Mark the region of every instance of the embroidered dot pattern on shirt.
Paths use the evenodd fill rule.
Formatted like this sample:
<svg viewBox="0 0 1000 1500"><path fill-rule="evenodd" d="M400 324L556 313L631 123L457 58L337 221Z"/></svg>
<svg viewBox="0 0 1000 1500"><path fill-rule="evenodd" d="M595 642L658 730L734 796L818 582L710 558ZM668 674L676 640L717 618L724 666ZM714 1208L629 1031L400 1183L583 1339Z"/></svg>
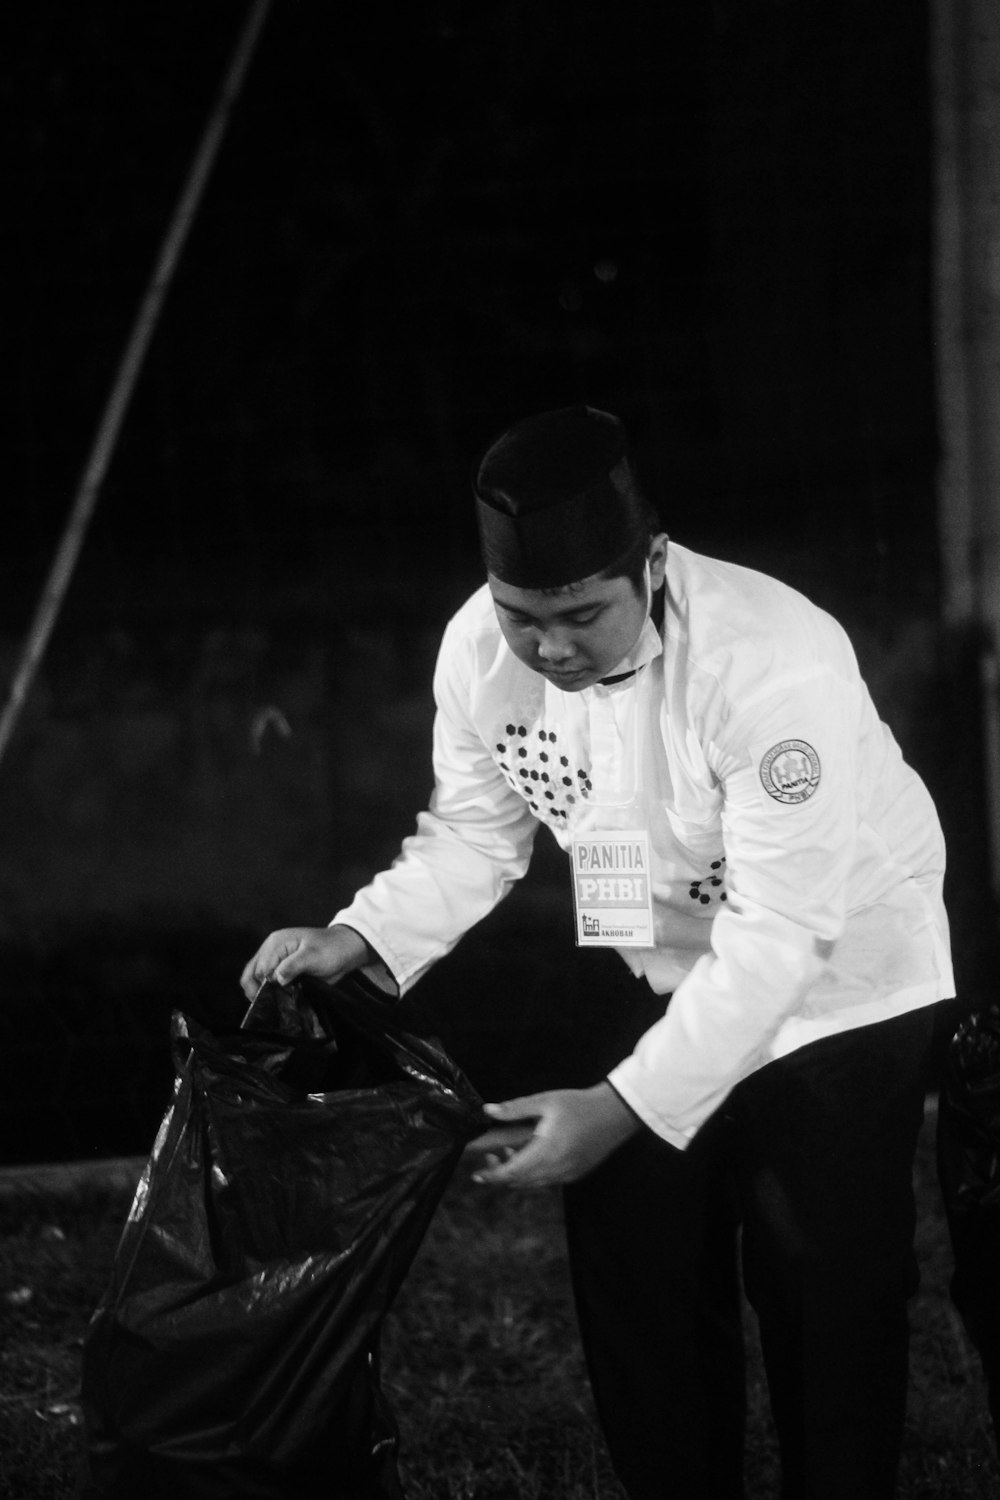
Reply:
<svg viewBox="0 0 1000 1500"><path fill-rule="evenodd" d="M506 738L496 742L495 751L498 764L510 785L525 798L532 810L557 822L569 820L574 805L589 799L593 789L589 771L581 768L572 769L568 757L560 752L556 730L541 729L530 734L526 726L509 723L505 726Z"/></svg>
<svg viewBox="0 0 1000 1500"><path fill-rule="evenodd" d="M713 874L690 882L689 897L703 905L709 905L716 889L722 886L724 876L720 873L725 862L724 857L711 863L710 868ZM721 903L727 900L726 891L720 890L718 899Z"/></svg>

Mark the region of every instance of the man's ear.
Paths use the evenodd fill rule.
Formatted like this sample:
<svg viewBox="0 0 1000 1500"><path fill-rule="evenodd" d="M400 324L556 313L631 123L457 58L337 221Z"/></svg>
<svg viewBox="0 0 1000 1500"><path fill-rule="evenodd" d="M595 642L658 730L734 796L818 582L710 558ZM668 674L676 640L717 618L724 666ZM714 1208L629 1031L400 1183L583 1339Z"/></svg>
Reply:
<svg viewBox="0 0 1000 1500"><path fill-rule="evenodd" d="M650 546L648 557L650 569L651 585L654 593L664 582L669 540L667 534L661 532L653 537Z"/></svg>

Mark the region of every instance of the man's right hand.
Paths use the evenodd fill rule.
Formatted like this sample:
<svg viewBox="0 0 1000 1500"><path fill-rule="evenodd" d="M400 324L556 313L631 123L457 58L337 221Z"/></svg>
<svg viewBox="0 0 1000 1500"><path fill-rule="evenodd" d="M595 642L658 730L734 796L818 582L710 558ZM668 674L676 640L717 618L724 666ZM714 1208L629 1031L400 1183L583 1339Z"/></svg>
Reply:
<svg viewBox="0 0 1000 1500"><path fill-rule="evenodd" d="M304 974L332 983L373 960L374 956L366 941L352 928L342 925L322 928L293 927L278 930L270 934L244 969L240 982L247 999L253 1000L264 982L271 979L283 985Z"/></svg>

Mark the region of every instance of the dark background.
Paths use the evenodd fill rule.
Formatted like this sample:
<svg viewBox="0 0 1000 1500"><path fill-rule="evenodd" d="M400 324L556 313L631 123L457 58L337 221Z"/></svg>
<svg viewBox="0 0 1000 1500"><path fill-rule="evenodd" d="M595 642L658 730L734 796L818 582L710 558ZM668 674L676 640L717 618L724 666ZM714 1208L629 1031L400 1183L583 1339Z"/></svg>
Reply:
<svg viewBox="0 0 1000 1500"><path fill-rule="evenodd" d="M44 670L0 771L0 931L9 991L0 1023L8 1160L144 1150L166 1094L165 1016L173 1004L233 1014L236 972L270 926L324 921L394 850L429 790L430 668L443 621L480 578L467 476L478 451L512 419L581 399L621 413L667 528L680 542L778 574L833 610L850 629L879 706L937 797L954 851L953 908L963 980L971 995L989 973L979 738L965 649L941 628L935 481L937 450L931 329L931 144L926 12L921 0L679 3L372 3L355 7L276 0L157 330ZM43 0L5 15L1 75L9 148L2 312L9 377L0 582L0 664L13 666L156 254L249 7L227 1L75 5ZM543 848L527 887L418 989L409 1009L441 1031L486 1093L535 1081L565 1046L569 999L558 967L521 969L533 935L566 916L551 851Z"/></svg>
<svg viewBox="0 0 1000 1500"><path fill-rule="evenodd" d="M934 600L934 421L929 323L929 141L925 21L921 4L718 3L371 4L336 9L306 0L276 0L170 298L104 497L73 602L167 606L146 591L152 568L183 581L187 605L258 618L275 585L322 587L346 549L394 584L418 562L444 574L476 567L467 478L472 457L505 423L533 409L585 398L625 416L672 531L727 552L822 551L832 572L847 549L868 585L916 604ZM20 8L4 81L12 120L15 271L7 281L8 363L18 377L8 483L25 545L7 558L4 610L16 629L49 554L141 293L247 8L245 4L53 5Z"/></svg>

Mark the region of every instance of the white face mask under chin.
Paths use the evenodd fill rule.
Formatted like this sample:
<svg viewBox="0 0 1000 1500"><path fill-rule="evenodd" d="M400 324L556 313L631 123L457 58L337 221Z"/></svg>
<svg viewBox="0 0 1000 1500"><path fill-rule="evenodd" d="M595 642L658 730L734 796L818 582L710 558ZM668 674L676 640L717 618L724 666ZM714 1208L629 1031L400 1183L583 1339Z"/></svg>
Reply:
<svg viewBox="0 0 1000 1500"><path fill-rule="evenodd" d="M608 675L613 677L634 671L645 665L661 652L662 644L659 632L651 617L653 595L650 564L647 558L644 575L646 596L645 617L640 633L633 647Z"/></svg>

